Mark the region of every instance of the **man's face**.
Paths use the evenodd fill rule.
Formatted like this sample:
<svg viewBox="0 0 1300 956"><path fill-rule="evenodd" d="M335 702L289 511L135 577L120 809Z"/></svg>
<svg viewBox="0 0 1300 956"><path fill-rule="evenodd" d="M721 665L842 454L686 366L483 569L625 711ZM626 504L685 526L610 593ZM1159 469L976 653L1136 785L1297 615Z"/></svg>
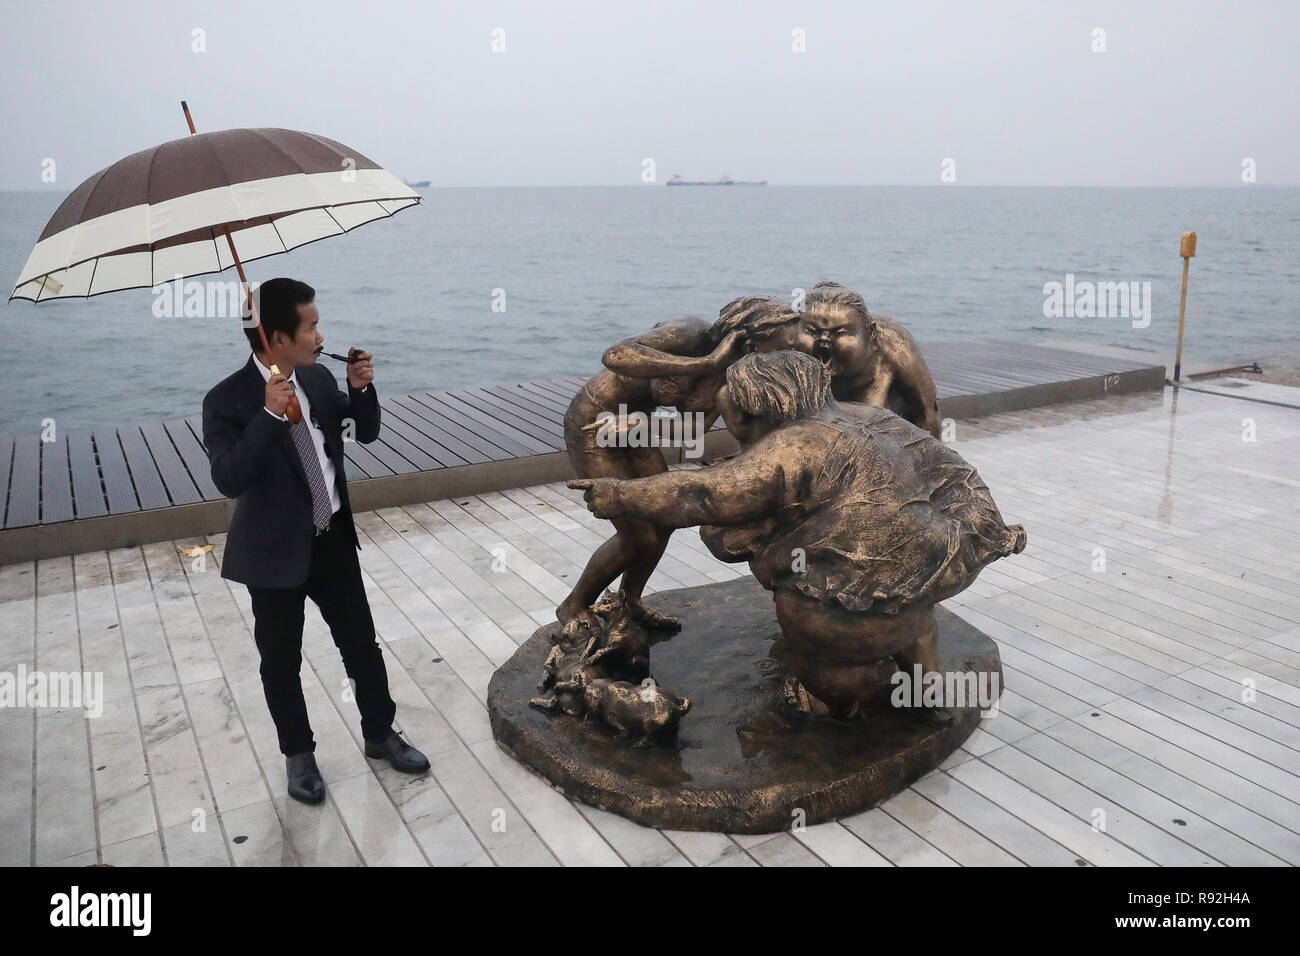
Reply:
<svg viewBox="0 0 1300 956"><path fill-rule="evenodd" d="M866 368L872 356L873 342L860 316L851 309L835 306L819 306L804 313L803 320L800 324L797 348L825 363L833 377L855 373Z"/></svg>
<svg viewBox="0 0 1300 956"><path fill-rule="evenodd" d="M323 339L318 330L319 314L317 307L314 303L297 305L299 324L296 334L291 338L280 332L274 333L277 355L296 367L314 364L319 350L323 344Z"/></svg>

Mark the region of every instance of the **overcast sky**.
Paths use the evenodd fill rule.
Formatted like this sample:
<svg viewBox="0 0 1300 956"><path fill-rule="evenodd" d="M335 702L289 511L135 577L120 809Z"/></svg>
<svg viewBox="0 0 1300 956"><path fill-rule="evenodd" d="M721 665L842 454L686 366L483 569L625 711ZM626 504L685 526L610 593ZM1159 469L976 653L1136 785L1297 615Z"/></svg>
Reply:
<svg viewBox="0 0 1300 956"><path fill-rule="evenodd" d="M1300 2L1149 0L1141 2L676 2L447 3L322 0L294 4L266 0L85 2L2 0L0 39L0 189L67 189L124 155L186 133L178 101L188 99L200 131L242 126L279 126L327 134L408 179L431 179L435 186L640 184L644 158L654 159L657 179L731 176L788 184L938 184L945 159L953 158L958 185L1239 185L1243 159L1254 159L1259 184L1300 185L1300 55ZM56 160L57 183L41 183L42 161Z"/></svg>

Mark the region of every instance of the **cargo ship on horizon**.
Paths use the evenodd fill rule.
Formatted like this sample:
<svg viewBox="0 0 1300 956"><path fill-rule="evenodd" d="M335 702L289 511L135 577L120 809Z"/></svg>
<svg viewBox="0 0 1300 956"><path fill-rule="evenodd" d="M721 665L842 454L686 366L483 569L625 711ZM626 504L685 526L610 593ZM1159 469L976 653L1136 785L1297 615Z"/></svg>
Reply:
<svg viewBox="0 0 1300 956"><path fill-rule="evenodd" d="M674 174L665 185L672 186L724 186L739 185L762 186L767 185L767 181L734 181L725 172L720 179L715 181L692 181L684 179L680 174Z"/></svg>

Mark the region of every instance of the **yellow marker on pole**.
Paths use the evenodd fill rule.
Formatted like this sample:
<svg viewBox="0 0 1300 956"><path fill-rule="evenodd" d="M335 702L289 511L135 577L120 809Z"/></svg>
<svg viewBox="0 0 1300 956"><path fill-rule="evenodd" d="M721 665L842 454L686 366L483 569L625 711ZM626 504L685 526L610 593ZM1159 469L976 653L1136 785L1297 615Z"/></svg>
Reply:
<svg viewBox="0 0 1300 956"><path fill-rule="evenodd" d="M1173 380L1176 384L1180 380L1181 366L1181 356L1184 328L1187 291L1190 258L1196 256L1196 232L1188 232L1181 235L1180 254L1183 258L1183 267L1182 286L1180 304L1178 337L1176 359Z"/></svg>

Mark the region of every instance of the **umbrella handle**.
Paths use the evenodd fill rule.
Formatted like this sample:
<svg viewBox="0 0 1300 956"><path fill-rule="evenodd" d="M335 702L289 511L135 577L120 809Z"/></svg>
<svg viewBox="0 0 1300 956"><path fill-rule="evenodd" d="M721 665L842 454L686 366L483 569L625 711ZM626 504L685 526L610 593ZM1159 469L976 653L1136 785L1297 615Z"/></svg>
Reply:
<svg viewBox="0 0 1300 956"><path fill-rule="evenodd" d="M251 315L254 320L264 352L272 361L270 368L272 374L281 374L278 366L274 361L274 353L270 346L255 305L252 294L228 227L222 226L235 265L245 292ZM286 418L295 425L302 421L302 410L296 394L291 394L286 409ZM181 104L191 135L196 134L196 128L186 102L182 100Z"/></svg>

